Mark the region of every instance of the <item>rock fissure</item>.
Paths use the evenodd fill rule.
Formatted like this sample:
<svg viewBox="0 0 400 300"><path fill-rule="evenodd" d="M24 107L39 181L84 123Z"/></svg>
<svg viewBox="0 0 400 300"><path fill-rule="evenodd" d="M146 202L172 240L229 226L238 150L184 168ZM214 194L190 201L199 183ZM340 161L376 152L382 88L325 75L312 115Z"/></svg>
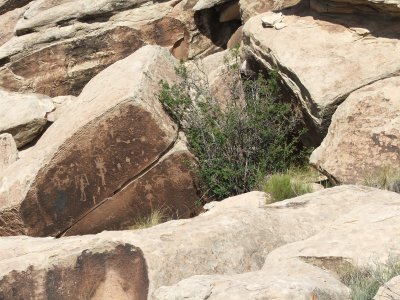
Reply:
<svg viewBox="0 0 400 300"><path fill-rule="evenodd" d="M167 148L161 153L160 153L159 157L150 164L148 166L133 177L127 180L121 187L116 190L108 197L104 199L91 209L87 211L84 215L74 221L74 223L64 230L56 235L56 239L64 236L66 232L67 232L86 217L97 209L98 209L109 201L112 201L112 196L117 194L122 191L128 186L138 180L144 176L157 166L163 158L165 158L169 151L177 144L179 132L178 131L175 138Z"/></svg>

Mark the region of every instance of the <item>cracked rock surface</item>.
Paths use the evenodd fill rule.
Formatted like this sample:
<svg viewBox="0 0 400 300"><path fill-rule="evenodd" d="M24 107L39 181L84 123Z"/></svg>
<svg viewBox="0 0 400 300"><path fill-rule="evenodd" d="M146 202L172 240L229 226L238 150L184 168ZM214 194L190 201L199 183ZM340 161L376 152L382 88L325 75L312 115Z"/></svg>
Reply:
<svg viewBox="0 0 400 300"><path fill-rule="evenodd" d="M157 46L146 46L127 58L116 63L105 70L91 80L77 99L75 109L69 109L48 129L35 146L25 152L20 159L9 167L0 180L0 213L5 212L9 218L11 210L13 218L1 226L0 233L4 235L28 234L38 236L59 235L98 207L102 208L117 202L126 189L130 189L129 199L125 196L125 202L113 209L114 214L118 208L121 214L113 215L110 210L102 220L104 226L92 224L93 227L85 228L84 233L94 233L109 228L123 229L134 222L126 207L138 201L131 209L138 215L147 213L152 209L165 206L180 217L187 217L192 213L196 191L188 165L192 158L185 146L174 148L178 138L177 128L163 110L156 97L160 79L173 80L176 61L167 50ZM179 196L175 199L175 194L168 194L165 189L179 189ZM157 167L161 172L154 172ZM176 150L170 153L171 148Z"/></svg>

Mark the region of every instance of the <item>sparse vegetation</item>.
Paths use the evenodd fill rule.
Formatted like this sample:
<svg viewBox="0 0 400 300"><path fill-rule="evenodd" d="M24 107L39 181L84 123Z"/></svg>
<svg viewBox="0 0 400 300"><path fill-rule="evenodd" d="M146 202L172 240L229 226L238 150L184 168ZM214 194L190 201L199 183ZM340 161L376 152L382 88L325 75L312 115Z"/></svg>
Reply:
<svg viewBox="0 0 400 300"><path fill-rule="evenodd" d="M380 287L385 285L391 278L400 275L400 260L397 258L392 258L385 264L373 264L362 267L358 267L350 265L345 265L338 269L338 271L341 281L351 289L351 300L372 300ZM388 299L395 300L392 296L388 296Z"/></svg>
<svg viewBox="0 0 400 300"><path fill-rule="evenodd" d="M301 113L294 105L283 101L278 86L277 76L275 72L271 72L266 75L259 74L251 78L243 77L239 69L240 62L238 49L235 49L226 60L226 72L223 76L230 77L226 81L229 89L231 97L221 104L211 93L208 81L198 78L183 65L175 69L181 80L173 85L161 81L161 91L159 95L159 99L166 110L185 133L188 139L189 147L198 159L199 165L199 177L203 184L203 191L207 196L218 200L234 195L249 191L255 186L258 180L266 175L286 170L291 166L305 163L306 152L302 146L300 140L305 131L301 121Z"/></svg>
<svg viewBox="0 0 400 300"><path fill-rule="evenodd" d="M366 177L364 184L368 186L400 193L400 170L394 168L389 166L386 166L381 169Z"/></svg>
<svg viewBox="0 0 400 300"><path fill-rule="evenodd" d="M319 178L318 172L311 169L301 168L290 169L284 173L280 173L268 176L262 185L262 190L271 195L269 202L273 202L280 201L288 199L302 195L313 191L312 183L317 182Z"/></svg>
<svg viewBox="0 0 400 300"><path fill-rule="evenodd" d="M155 209L151 211L150 215L143 217L139 218L135 220L135 224L131 227L132 230L149 228L159 224L168 220L167 215L164 209Z"/></svg>

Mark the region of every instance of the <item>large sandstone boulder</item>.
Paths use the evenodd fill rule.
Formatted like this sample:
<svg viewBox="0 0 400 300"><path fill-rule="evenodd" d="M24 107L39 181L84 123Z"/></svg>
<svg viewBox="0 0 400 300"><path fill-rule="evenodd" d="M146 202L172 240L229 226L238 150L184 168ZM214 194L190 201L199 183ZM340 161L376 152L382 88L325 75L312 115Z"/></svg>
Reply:
<svg viewBox="0 0 400 300"><path fill-rule="evenodd" d="M264 68L277 70L285 86L294 96L303 108L309 123L310 134L314 137L315 144L319 144L327 131L331 116L336 108L352 92L376 81L392 76L400 71L400 58L399 23L384 19L378 22L373 18L367 18L355 15L350 18L335 16L322 17L305 12L294 15L283 15L283 19L279 26L264 28L261 20L267 16L271 17L271 13L262 14L250 19L244 26L244 51L248 60Z"/></svg>
<svg viewBox="0 0 400 300"><path fill-rule="evenodd" d="M12 134L18 148L22 147L30 142L42 132L47 122L47 114L55 109L55 107L52 101L49 97L41 95L15 93L6 91L0 89L0 133L8 133Z"/></svg>
<svg viewBox="0 0 400 300"><path fill-rule="evenodd" d="M141 250L131 244L114 242L97 236L88 236L90 237L71 240L36 239L27 237L11 237L2 239L0 245L0 299L89 299L122 299L147 300L148 278L146 264Z"/></svg>
<svg viewBox="0 0 400 300"><path fill-rule="evenodd" d="M139 216L158 206L165 206L180 217L187 217L192 213L196 197L196 189L190 173L190 154L183 146L171 154L178 139L177 127L165 113L157 98L160 79L171 80L175 77L174 67L176 62L166 49L155 46L146 46L127 58L112 65L90 81L76 101L75 109L70 109L59 117L55 123L49 128L31 151L7 169L0 181L0 215L5 214L14 216L0 230L0 234L26 234L38 236L51 235L59 235L99 207L112 207L119 210L120 214L115 211L107 211L103 226L93 224L93 232L90 228L82 229L85 233L93 233L109 228L122 228L122 224L133 225L132 210ZM179 190L179 196L167 193L168 189L173 192ZM136 203L128 213L127 209L132 203ZM115 206L108 202L120 202ZM174 168L168 167L173 160ZM129 199L125 192L130 189Z"/></svg>
<svg viewBox="0 0 400 300"><path fill-rule="evenodd" d="M320 147L315 150L311 156L310 162L321 170L335 183L362 183L371 176L377 175L382 170L387 167L400 170L400 77L394 77L375 82L352 93L338 108L333 116L331 125L327 135Z"/></svg>
<svg viewBox="0 0 400 300"><path fill-rule="evenodd" d="M400 196L395 193L363 187L349 186L341 186L268 206L267 209L275 206L286 211L290 207L299 214L309 209L315 213L310 218L316 218L323 211L331 215L332 219L325 219L326 223L314 234L309 237L276 248L267 254L263 268L259 271L233 275L219 275L195 276L184 280L174 285L161 287L154 294L156 299L264 299L335 299L339 300L348 299L350 291L339 279L340 269L347 264L357 265L361 266L375 262L384 263L392 256L400 253L400 241L397 233L397 228L400 223ZM338 205L342 204L348 207L339 214L337 210L325 207L325 201L333 201ZM302 230L296 226L288 228L288 232ZM310 205L317 205L322 211L312 210Z"/></svg>

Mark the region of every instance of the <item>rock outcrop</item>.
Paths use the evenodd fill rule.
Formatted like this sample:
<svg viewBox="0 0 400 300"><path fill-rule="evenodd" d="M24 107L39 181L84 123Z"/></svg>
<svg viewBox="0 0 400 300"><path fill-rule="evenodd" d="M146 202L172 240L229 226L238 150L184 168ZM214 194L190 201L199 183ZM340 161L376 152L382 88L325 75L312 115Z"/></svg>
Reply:
<svg viewBox="0 0 400 300"><path fill-rule="evenodd" d="M108 224L105 228L96 223L95 232L87 228L79 232L93 233L109 228L122 229L122 224L133 225L134 219L124 219L132 216L131 211L135 209L138 216L158 207L165 206L176 215L187 217L191 214L197 197L195 184L190 171L191 155L184 147L174 148L178 140L177 128L163 110L157 98L160 79L171 80L175 77L174 67L176 62L166 49L155 46L146 46L127 58L114 64L92 79L75 102L75 109L68 110L48 129L35 146L9 167L0 180L0 215L12 213L12 220L1 226L0 234L25 234L38 236L59 235L99 207L109 207L107 202L119 202L118 213L109 210L100 222ZM178 196L166 193L164 189L174 191L179 190ZM128 212L128 207L133 203L138 203ZM125 190L132 192L129 200ZM175 164L172 168L168 166L171 161Z"/></svg>
<svg viewBox="0 0 400 300"><path fill-rule="evenodd" d="M352 92L377 81L393 76L400 72L400 45L398 33L399 23L385 19L378 21L373 18L355 15L348 18L344 16L322 16L306 11L300 11L285 14L280 27L263 28L262 19L267 14L262 14L250 19L244 26L244 49L247 59L265 68L277 70L286 89L291 92L303 108L309 123L309 133L313 136L316 146L320 143L328 128L331 116L338 105L344 101Z"/></svg>
<svg viewBox="0 0 400 300"><path fill-rule="evenodd" d="M115 242L96 236L72 240L35 239L27 237L11 237L2 239L0 245L0 299L113 299L123 299L146 300L149 285L146 264L141 250L131 244Z"/></svg>
<svg viewBox="0 0 400 300"><path fill-rule="evenodd" d="M29 94L14 93L3 90L0 90L0 133L8 133L12 134L18 148L26 145L38 136L44 128L47 122L47 114L55 109L55 107L52 101L49 97L43 95Z"/></svg>
<svg viewBox="0 0 400 300"><path fill-rule="evenodd" d="M227 299L252 299L269 298L286 300L293 299L347 299L350 293L349 289L339 280L340 267L346 264L357 265L361 266L372 262L385 263L390 256L398 254L400 250L399 238L395 231L400 222L400 196L395 193L363 187L349 186L342 186L303 196L277 204L266 206L267 210L274 208L288 212L291 208L295 213L304 214L305 210L314 213L309 215L310 219L318 218L323 210L331 219L325 219L324 225L314 234L309 237L278 247L268 253L262 269L258 271L234 275L222 275L196 276L184 280L172 286L159 288L155 293L155 299ZM325 206L326 201L336 202L336 205L350 205L346 210L341 212ZM289 228L288 232L302 230L305 223L300 223ZM312 209L310 205L319 207L319 211Z"/></svg>
<svg viewBox="0 0 400 300"><path fill-rule="evenodd" d="M225 299L237 295L245 299L254 299L258 296L279 295L278 299L294 299L298 296L309 298L315 293L318 299L328 294L333 299L345 299L349 290L337 280L333 271L329 269L329 262L342 259L354 263L366 263L371 253L364 250L370 246L380 261L384 261L391 252L399 251L396 225L400 220L400 195L365 187L342 186L265 206L265 194L256 191L207 205L208 211L192 219L171 221L148 229L131 231L105 232L95 235L67 237L54 240L50 239L18 237L12 238L1 238L0 278L8 277L14 271L22 272L38 262L46 268L50 267L42 261L50 255L47 249L68 249L68 245L76 245L73 253L91 252L92 247L99 249L106 242L115 245L133 245L141 249L147 266L149 283L149 299L183 299L212 293L209 299ZM383 232L382 243L377 242L377 231ZM163 287L177 284L180 289ZM205 275L192 278L188 278L195 275ZM320 261L326 269L321 269ZM364 227L369 230L361 232ZM17 243L8 242L14 239Z"/></svg>
<svg viewBox="0 0 400 300"><path fill-rule="evenodd" d="M0 86L16 91L32 91L48 95L52 97L62 95L78 95L89 80L102 70L113 63L126 57L146 44L155 44L167 47L179 58L185 59L218 50L223 44L217 46L209 28L212 24L209 13L201 14L195 17L195 13L191 9L194 4L191 0L178 1L156 2L145 0L120 1L108 0L83 2L79 0L62 0L58 1L44 0L36 0L24 7L7 12L8 16L0 18L0 25L6 29L4 35L0 35ZM226 40L233 33L228 30Z"/></svg>
<svg viewBox="0 0 400 300"><path fill-rule="evenodd" d="M315 149L309 161L329 177L333 183L364 183L369 176L377 175L382 170L387 167L400 170L400 76L378 81L354 92L339 106L334 115L327 135L319 148Z"/></svg>

